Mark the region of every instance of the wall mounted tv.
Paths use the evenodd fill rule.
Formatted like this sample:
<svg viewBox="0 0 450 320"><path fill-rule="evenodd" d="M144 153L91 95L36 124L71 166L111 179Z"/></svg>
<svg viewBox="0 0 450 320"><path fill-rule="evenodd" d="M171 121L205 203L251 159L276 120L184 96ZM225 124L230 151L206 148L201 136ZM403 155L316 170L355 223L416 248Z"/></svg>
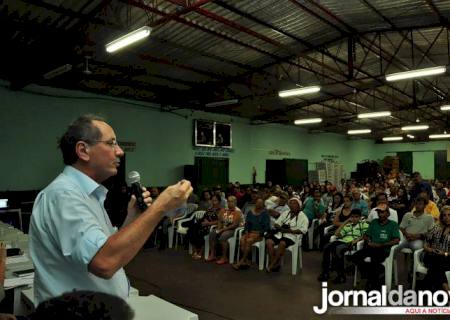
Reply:
<svg viewBox="0 0 450 320"><path fill-rule="evenodd" d="M232 131L231 124L212 121L210 120L194 120L194 146L207 147L228 148L232 148Z"/></svg>

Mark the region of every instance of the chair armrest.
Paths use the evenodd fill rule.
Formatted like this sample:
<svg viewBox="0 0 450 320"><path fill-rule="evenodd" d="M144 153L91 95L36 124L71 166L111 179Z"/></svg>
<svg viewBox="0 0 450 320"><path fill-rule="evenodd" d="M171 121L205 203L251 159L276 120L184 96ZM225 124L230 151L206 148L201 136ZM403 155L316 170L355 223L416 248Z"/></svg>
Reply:
<svg viewBox="0 0 450 320"><path fill-rule="evenodd" d="M178 228L182 226L180 225L185 222L190 221L194 219L194 216L190 216L190 217L182 219L177 220L176 223L177 221L177 226Z"/></svg>
<svg viewBox="0 0 450 320"><path fill-rule="evenodd" d="M422 262L420 260L420 256L424 250L423 248L419 249L414 252L414 264L422 264Z"/></svg>
<svg viewBox="0 0 450 320"><path fill-rule="evenodd" d="M332 237L331 235L330 242L330 243L335 242L337 240L337 236L333 235Z"/></svg>
<svg viewBox="0 0 450 320"><path fill-rule="evenodd" d="M329 226L324 228L324 235L327 235L329 232L334 226L333 224Z"/></svg>
<svg viewBox="0 0 450 320"><path fill-rule="evenodd" d="M362 249L364 245L364 240L360 240L357 244L356 247L357 249L356 250L358 251Z"/></svg>

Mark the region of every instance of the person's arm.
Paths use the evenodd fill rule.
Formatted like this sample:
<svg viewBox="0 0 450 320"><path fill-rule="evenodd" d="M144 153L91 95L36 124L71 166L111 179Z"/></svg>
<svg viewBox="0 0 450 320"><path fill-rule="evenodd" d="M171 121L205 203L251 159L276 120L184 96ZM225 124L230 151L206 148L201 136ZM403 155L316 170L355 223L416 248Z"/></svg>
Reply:
<svg viewBox="0 0 450 320"><path fill-rule="evenodd" d="M185 202L192 191L191 185L189 181L183 180L178 183L167 188L162 192L151 206L132 222L114 234L110 236L104 244L88 264L88 270L95 275L102 278L109 279L121 268L129 263L139 251L163 216L165 212L178 208Z"/></svg>
<svg viewBox="0 0 450 320"><path fill-rule="evenodd" d="M350 222L350 218L348 219L343 223L341 223L337 230L335 232L336 237L341 237L341 232L344 227Z"/></svg>

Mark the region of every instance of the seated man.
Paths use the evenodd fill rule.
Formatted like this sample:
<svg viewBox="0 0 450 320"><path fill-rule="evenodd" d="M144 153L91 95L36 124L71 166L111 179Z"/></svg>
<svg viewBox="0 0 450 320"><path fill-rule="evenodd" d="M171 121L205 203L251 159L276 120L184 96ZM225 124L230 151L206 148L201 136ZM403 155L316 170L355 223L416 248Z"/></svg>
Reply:
<svg viewBox="0 0 450 320"><path fill-rule="evenodd" d="M369 212L369 210L367 202L365 200L361 199L361 193L359 189L355 188L353 188L352 191L353 200L352 205L352 209L360 209L362 213L362 216L367 217Z"/></svg>
<svg viewBox="0 0 450 320"><path fill-rule="evenodd" d="M310 196L305 199L303 211L308 218L310 227L314 219L319 219L320 223L324 223L326 216L326 207L323 201L321 192L317 188L313 193L312 197ZM321 235L320 234L319 223L318 225L317 223L313 231L314 235L313 240L313 244L317 238ZM304 241L305 247L304 247L306 251L309 246L306 246L307 242L308 241Z"/></svg>
<svg viewBox="0 0 450 320"><path fill-rule="evenodd" d="M367 219L369 223L373 221L374 219L378 219L378 214L377 209L389 210L389 220L391 220L397 223L398 223L398 216L397 211L389 207L389 203L387 197L387 196L384 192L382 193L378 193L376 197L376 204L377 206L371 210Z"/></svg>
<svg viewBox="0 0 450 320"><path fill-rule="evenodd" d="M438 223L439 221L440 212L436 204L432 201L430 199L427 192L424 191L419 194L419 197L426 199L426 203L425 205L424 212L432 216L433 217L435 222ZM413 208L412 212L414 212L415 208Z"/></svg>
<svg viewBox="0 0 450 320"><path fill-rule="evenodd" d="M350 218L340 225L335 234L338 239L335 241L325 245L324 250L322 264L322 272L318 278L319 281L326 281L329 279L330 265L330 259L332 256L332 263L335 267L338 274L337 278L332 282L339 283L345 283L346 281L344 270L344 256L345 252L352 250L358 241L362 240L369 226L366 221L361 221L361 210L357 209L353 209L350 214Z"/></svg>
<svg viewBox="0 0 450 320"><path fill-rule="evenodd" d="M391 247L399 243L400 237L398 225L396 222L388 219L389 213L388 209L377 209L379 218L374 220L371 222L364 238L365 242L365 247L351 256L351 260L361 269L361 278L367 278L367 289L372 290L378 286L378 275L383 272L382 264L389 255ZM370 263L364 260L370 256Z"/></svg>
<svg viewBox="0 0 450 320"><path fill-rule="evenodd" d="M269 265L266 272L276 271L280 271L281 261L286 249L292 245L294 245L298 237L306 233L308 228L308 220L305 214L301 210L301 201L296 198L291 198L288 203L290 210L290 212L282 214L276 221L275 226L276 233L266 236L267 251L269 255ZM274 249L277 244L278 248Z"/></svg>
<svg viewBox="0 0 450 320"><path fill-rule="evenodd" d="M400 243L396 250L395 254L396 254L405 248L409 248L414 251L423 248L424 241L427 233L430 231L434 224L434 220L432 216L423 212L427 201L425 198L419 196L415 201L415 211L406 213L402 220L400 225L400 229L403 234L405 239Z"/></svg>

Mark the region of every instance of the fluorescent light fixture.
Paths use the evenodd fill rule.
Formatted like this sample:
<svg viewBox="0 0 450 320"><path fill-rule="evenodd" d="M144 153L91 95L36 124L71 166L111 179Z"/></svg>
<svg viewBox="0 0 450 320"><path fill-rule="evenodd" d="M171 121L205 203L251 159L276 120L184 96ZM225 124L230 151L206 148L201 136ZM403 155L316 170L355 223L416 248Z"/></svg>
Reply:
<svg viewBox="0 0 450 320"><path fill-rule="evenodd" d="M362 119L365 118L369 118L384 117L391 116L391 112L389 111L380 111L382 112L378 112L364 113L358 114L358 118Z"/></svg>
<svg viewBox="0 0 450 320"><path fill-rule="evenodd" d="M299 119L294 121L294 122L296 125L307 124L318 123L322 122L322 118L310 118L308 119Z"/></svg>
<svg viewBox="0 0 450 320"><path fill-rule="evenodd" d="M350 135L363 134L371 133L371 129L360 129L356 130L348 130L348 132L346 132Z"/></svg>
<svg viewBox="0 0 450 320"><path fill-rule="evenodd" d="M407 137L411 139L414 139L415 137L415 136L408 134L407 133Z"/></svg>
<svg viewBox="0 0 450 320"><path fill-rule="evenodd" d="M106 45L106 51L110 53L114 52L127 46L138 41L147 37L150 35L152 28L148 26L144 26L131 32L111 42Z"/></svg>
<svg viewBox="0 0 450 320"><path fill-rule="evenodd" d="M319 87L321 86L309 86L311 87L306 87L293 89L287 90L279 91L279 97L283 97L282 98L286 97L303 95L313 93L319 92L321 88Z"/></svg>
<svg viewBox="0 0 450 320"><path fill-rule="evenodd" d="M428 136L430 137L428 138L433 139L449 138L450 138L450 134L433 134Z"/></svg>
<svg viewBox="0 0 450 320"><path fill-rule="evenodd" d="M450 105L444 105L440 107L441 112L442 111L446 111L450 110Z"/></svg>
<svg viewBox="0 0 450 320"><path fill-rule="evenodd" d="M409 126L405 126L401 128L402 131L406 131L421 130L425 130L429 129L429 126L427 125L413 125Z"/></svg>
<svg viewBox="0 0 450 320"><path fill-rule="evenodd" d="M237 99L233 99L229 100L213 102L205 104L206 107L214 107L230 105L236 104L240 101Z"/></svg>
<svg viewBox="0 0 450 320"><path fill-rule="evenodd" d="M72 65L70 64L65 64L48 72L43 75L43 78L48 79L46 80L51 79L67 72L71 70L72 69Z"/></svg>
<svg viewBox="0 0 450 320"><path fill-rule="evenodd" d="M382 140L385 141L399 141L403 140L403 137L401 136L396 136L392 137L383 137Z"/></svg>
<svg viewBox="0 0 450 320"><path fill-rule="evenodd" d="M428 76L434 75L441 74L446 72L446 67L444 66L437 66L439 67L434 67L422 69L396 73L388 75L386 75L386 80L389 81L394 81L413 78Z"/></svg>

